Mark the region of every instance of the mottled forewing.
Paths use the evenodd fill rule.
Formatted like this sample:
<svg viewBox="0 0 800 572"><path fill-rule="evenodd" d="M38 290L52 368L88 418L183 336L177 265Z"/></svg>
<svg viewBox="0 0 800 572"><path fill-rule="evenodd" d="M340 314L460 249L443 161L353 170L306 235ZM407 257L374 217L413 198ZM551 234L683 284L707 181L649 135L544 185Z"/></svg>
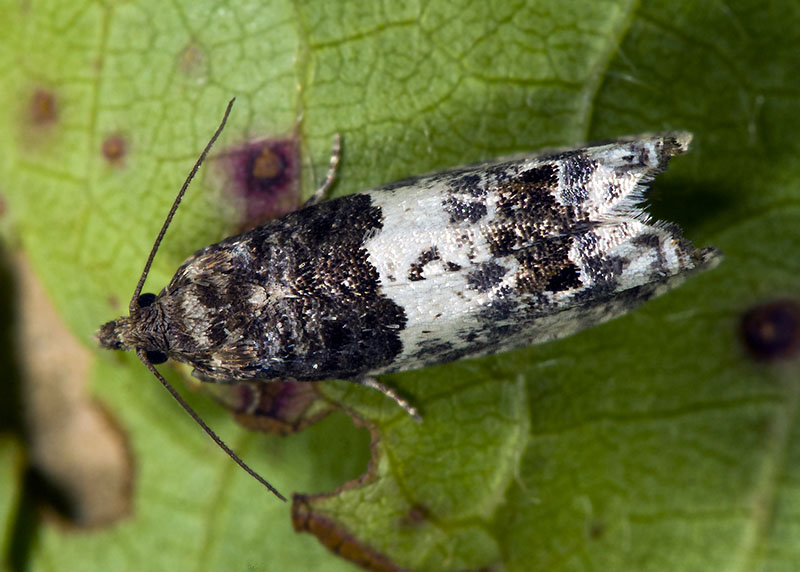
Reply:
<svg viewBox="0 0 800 572"><path fill-rule="evenodd" d="M678 133L616 141L608 144L481 165L421 177L366 193L383 214L383 227L368 239L365 247L378 273L384 294L404 310L408 321L400 334L403 350L392 363L376 372L405 370L462 358L483 355L560 337L621 314L682 281L689 272L712 263L716 256L712 251L698 251L682 238L676 226L651 222L641 205L645 183L663 169L669 157L687 149L689 134Z"/></svg>

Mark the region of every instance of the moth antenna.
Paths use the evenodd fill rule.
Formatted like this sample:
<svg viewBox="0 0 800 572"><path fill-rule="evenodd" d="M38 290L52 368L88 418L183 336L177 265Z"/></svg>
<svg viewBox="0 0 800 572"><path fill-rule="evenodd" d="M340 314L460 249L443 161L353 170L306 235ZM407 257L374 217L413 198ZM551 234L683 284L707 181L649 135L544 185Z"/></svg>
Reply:
<svg viewBox="0 0 800 572"><path fill-rule="evenodd" d="M147 360L145 350L137 349L137 355L142 362L156 377L172 396L191 417L226 454L251 476L264 486L277 497L284 502L288 500L268 482L251 468L232 450L221 439L200 417L174 388L158 371L153 364Z"/></svg>
<svg viewBox="0 0 800 572"><path fill-rule="evenodd" d="M188 187L216 141L223 130L230 114L235 100L235 96L229 102L221 122L191 170L181 188L166 218L154 243L132 297L129 306L129 313L132 315L137 307L137 300L140 295L155 256L159 248L161 242L175 214Z"/></svg>

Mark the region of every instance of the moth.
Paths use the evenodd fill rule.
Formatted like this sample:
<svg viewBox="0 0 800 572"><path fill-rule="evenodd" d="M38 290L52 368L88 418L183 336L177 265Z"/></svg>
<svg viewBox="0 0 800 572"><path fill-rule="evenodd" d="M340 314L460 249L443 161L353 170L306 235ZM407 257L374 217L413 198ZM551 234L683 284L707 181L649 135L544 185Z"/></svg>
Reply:
<svg viewBox="0 0 800 572"><path fill-rule="evenodd" d="M374 376L491 354L562 337L623 314L720 262L722 253L713 248L696 249L674 224L652 221L642 205L647 183L666 167L670 157L686 152L692 135L682 132L643 135L567 150L502 159L411 178L363 192L325 201L339 157L334 151L327 180L300 210L197 251L180 266L171 281L158 295L141 293L152 260L188 185L220 133L231 110L232 100L217 130L184 183L155 242L129 306L130 315L105 323L96 335L101 347L133 351L164 384L154 365L172 359L189 364L198 379L218 383L251 381L344 379L376 388L417 418L417 409ZM272 491L278 492L254 473L203 424L220 446Z"/></svg>

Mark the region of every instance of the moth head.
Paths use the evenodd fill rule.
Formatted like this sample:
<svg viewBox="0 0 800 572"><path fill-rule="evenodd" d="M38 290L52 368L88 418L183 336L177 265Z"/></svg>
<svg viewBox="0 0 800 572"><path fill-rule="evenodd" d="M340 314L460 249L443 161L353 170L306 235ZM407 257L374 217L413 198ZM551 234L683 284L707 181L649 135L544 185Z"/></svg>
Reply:
<svg viewBox="0 0 800 572"><path fill-rule="evenodd" d="M153 364L164 363L167 359L166 353L156 348L151 348L153 336L147 335L149 328L145 325L152 322L150 314L158 313L158 308L153 306L157 299L155 295L150 293L146 293L137 297L131 316L126 316L104 323L94 336L101 347L108 349L123 350L140 349L144 351L149 362Z"/></svg>

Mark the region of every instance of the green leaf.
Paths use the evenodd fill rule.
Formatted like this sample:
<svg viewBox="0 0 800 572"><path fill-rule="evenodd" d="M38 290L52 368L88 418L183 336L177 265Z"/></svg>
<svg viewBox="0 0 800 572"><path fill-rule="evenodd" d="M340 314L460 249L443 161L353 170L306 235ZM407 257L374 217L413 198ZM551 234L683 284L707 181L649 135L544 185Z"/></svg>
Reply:
<svg viewBox="0 0 800 572"><path fill-rule="evenodd" d="M798 355L772 363L752 361L740 339L741 315L762 301L797 297L800 280L800 155L799 8L795 1L718 3L597 1L370 3L366 2L172 3L141 1L103 5L62 2L20 3L4 1L0 30L0 182L17 235L68 326L89 345L96 326L124 311L150 245L175 192L234 94L238 103L217 150L257 137L298 135L303 158L303 193L308 196L325 171L331 136L340 132L345 142L337 195L426 171L536 148L647 131L686 129L695 133L692 150L656 181L651 195L657 217L679 222L696 245L716 245L727 254L723 265L624 318L561 341L489 358L383 377L423 408L424 424L415 424L380 394L343 382L323 383L322 391L372 422L374 444L341 413L291 437L263 436L235 428L225 412L205 398L189 396L201 415L281 491L317 495L366 474L330 496L302 497L293 515L357 562L424 570L476 569L623 570L795 569L800 561L795 437L798 430ZM308 536L292 533L289 510L218 452L133 358L98 353L93 389L128 435L136 467L133 513L119 525L78 535L44 523L31 563L32 569L186 569L353 569ZM220 162L210 161L192 188L169 233L149 279L151 289L161 288L186 255L234 230L233 216L220 206ZM111 136L125 142L122 156L110 159L102 147Z"/></svg>

